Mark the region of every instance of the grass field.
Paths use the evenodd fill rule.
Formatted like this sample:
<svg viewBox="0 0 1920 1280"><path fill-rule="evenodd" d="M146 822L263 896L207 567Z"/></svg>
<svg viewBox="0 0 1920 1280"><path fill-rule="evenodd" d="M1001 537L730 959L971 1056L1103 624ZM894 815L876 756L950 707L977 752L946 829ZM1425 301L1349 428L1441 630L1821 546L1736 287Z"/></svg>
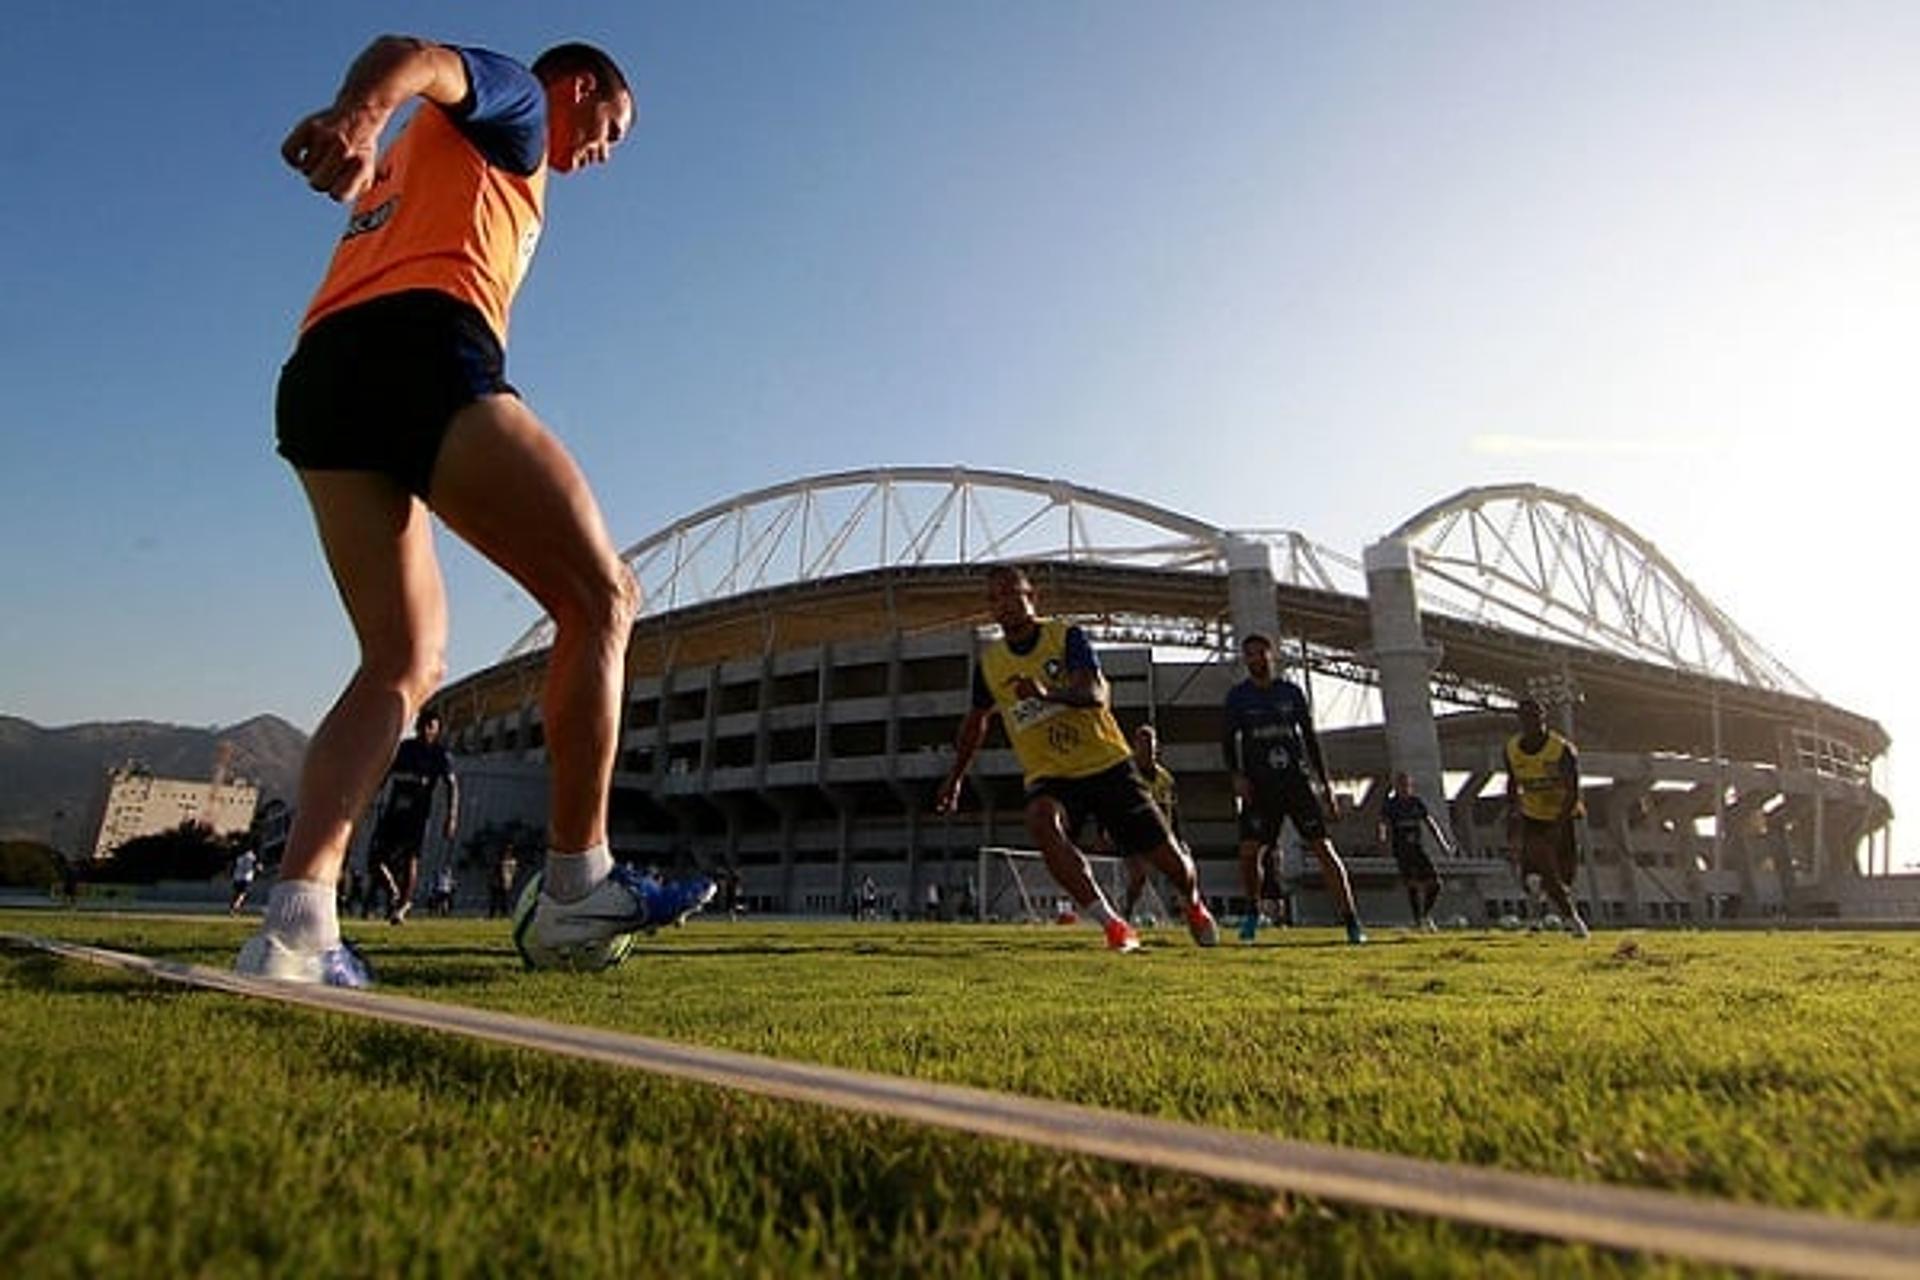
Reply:
<svg viewBox="0 0 1920 1280"><path fill-rule="evenodd" d="M1045 1276L1696 1275L1705 1268L1296 1198L718 1090L145 981L31 954L0 952L0 1276L447 1275ZM1920 1225L1920 935L1907 933L1605 933L1582 945L1554 935L1384 935L1359 950L1312 929L1203 954L1164 930L1136 957L1108 956L1090 928L729 924L704 920L642 944L622 969L592 977L520 973L500 925L426 920L365 934L385 991L750 1051L1404 1154ZM224 967L248 927L245 923L0 911L0 928Z"/></svg>

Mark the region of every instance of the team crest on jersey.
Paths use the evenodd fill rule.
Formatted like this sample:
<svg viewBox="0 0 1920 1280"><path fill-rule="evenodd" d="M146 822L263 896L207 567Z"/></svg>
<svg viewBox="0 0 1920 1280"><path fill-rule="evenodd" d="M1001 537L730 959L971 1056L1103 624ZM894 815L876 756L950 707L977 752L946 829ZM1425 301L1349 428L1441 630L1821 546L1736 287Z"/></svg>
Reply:
<svg viewBox="0 0 1920 1280"><path fill-rule="evenodd" d="M349 219L342 237L344 241L377 230L390 221L395 211L399 197L396 195L367 211L355 214Z"/></svg>

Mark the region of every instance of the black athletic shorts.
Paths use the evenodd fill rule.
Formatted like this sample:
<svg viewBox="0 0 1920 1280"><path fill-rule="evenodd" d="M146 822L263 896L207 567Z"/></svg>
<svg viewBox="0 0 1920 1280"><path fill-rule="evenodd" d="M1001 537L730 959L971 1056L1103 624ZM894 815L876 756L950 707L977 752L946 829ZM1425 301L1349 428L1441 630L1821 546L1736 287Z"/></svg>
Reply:
<svg viewBox="0 0 1920 1280"><path fill-rule="evenodd" d="M1569 821L1545 821L1523 816L1520 835L1519 862L1522 875L1536 873L1563 886L1572 886L1578 866L1578 852L1573 823Z"/></svg>
<svg viewBox="0 0 1920 1280"><path fill-rule="evenodd" d="M1106 831L1122 855L1144 855L1173 838L1168 823L1153 800L1149 787L1130 759L1101 772L1084 777L1068 779L1042 778L1027 789L1028 800L1045 795L1059 802L1066 811L1065 830L1076 833L1090 817Z"/></svg>
<svg viewBox="0 0 1920 1280"><path fill-rule="evenodd" d="M1419 842L1403 845L1396 842L1391 850L1403 878L1412 881L1438 879L1438 873L1430 857Z"/></svg>
<svg viewBox="0 0 1920 1280"><path fill-rule="evenodd" d="M1252 774L1253 799L1251 803L1243 803L1238 818L1239 839L1269 846L1278 839L1283 820L1291 819L1301 840L1311 842L1327 838L1328 831L1321 803L1306 775L1296 768L1270 775Z"/></svg>
<svg viewBox="0 0 1920 1280"><path fill-rule="evenodd" d="M403 867L408 861L419 857L426 841L428 823L424 814L420 820L405 819L383 821L376 826L374 836L369 846L371 857L378 862L397 869Z"/></svg>
<svg viewBox="0 0 1920 1280"><path fill-rule="evenodd" d="M504 351L477 308L434 290L416 290L378 297L325 317L305 333L281 373L276 398L277 452L302 470L363 470L384 473L425 499L440 446L454 414L483 395L517 392L504 380Z"/></svg>

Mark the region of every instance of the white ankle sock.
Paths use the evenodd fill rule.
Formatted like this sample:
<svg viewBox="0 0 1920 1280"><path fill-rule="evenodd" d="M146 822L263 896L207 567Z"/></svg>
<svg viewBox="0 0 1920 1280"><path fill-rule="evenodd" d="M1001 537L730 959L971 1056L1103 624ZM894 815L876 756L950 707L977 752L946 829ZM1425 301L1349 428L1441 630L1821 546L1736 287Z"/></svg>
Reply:
<svg viewBox="0 0 1920 1280"><path fill-rule="evenodd" d="M607 842L603 841L588 849L575 853L565 854L549 850L546 859L543 884L544 893L558 902L576 901L586 896L611 874L614 865Z"/></svg>
<svg viewBox="0 0 1920 1280"><path fill-rule="evenodd" d="M335 885L314 880L284 879L277 882L271 891L265 914L263 931L288 947L297 950L324 950L340 945L340 936L337 917Z"/></svg>

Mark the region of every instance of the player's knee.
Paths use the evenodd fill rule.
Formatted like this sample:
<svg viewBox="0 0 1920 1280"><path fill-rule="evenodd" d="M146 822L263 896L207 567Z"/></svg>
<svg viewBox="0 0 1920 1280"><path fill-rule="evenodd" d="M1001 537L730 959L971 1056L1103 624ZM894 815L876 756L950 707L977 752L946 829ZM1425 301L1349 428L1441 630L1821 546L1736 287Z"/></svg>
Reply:
<svg viewBox="0 0 1920 1280"><path fill-rule="evenodd" d="M1062 827L1056 804L1042 797L1029 802L1024 811L1025 826L1030 837L1044 847L1045 842L1060 835Z"/></svg>
<svg viewBox="0 0 1920 1280"><path fill-rule="evenodd" d="M361 668L363 673L381 686L398 692L406 703L409 717L438 689L446 674L445 646L435 643L410 643L372 649L362 655Z"/></svg>
<svg viewBox="0 0 1920 1280"><path fill-rule="evenodd" d="M637 582L624 563L614 559L597 572L583 576L564 601L555 602L554 610L555 622L559 627L599 637L623 640L639 611L640 592Z"/></svg>

